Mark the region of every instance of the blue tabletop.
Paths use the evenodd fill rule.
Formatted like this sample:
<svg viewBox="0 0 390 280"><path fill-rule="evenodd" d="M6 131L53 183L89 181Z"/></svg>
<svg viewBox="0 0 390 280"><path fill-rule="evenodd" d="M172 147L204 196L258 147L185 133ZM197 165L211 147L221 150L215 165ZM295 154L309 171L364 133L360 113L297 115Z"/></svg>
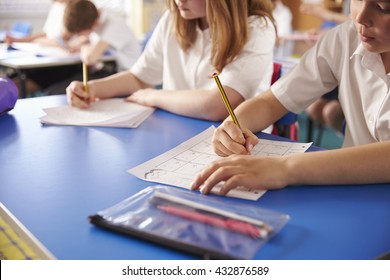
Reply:
<svg viewBox="0 0 390 280"><path fill-rule="evenodd" d="M53 96L17 100L16 108L6 115L0 116L0 201L59 259L194 259L198 257L134 238L106 231L89 224L87 217L120 201L153 184L139 179L126 171L168 150L196 135L215 123L183 117L158 110L139 127L134 129L63 126L44 126L38 120L44 115L43 108L66 104L65 96ZM288 214L291 219L278 235L273 238L255 254L255 259L373 259L390 250L390 184L329 186L293 186L280 190L269 191L257 201L238 201ZM260 137L274 139L278 137L260 133ZM319 150L313 146L310 151ZM235 198L225 198L234 202Z"/></svg>

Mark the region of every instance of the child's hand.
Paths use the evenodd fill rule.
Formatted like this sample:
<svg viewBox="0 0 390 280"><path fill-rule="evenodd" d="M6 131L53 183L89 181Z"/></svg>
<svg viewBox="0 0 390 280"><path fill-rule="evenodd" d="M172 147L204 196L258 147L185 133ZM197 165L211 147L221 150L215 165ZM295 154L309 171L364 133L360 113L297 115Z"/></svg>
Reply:
<svg viewBox="0 0 390 280"><path fill-rule="evenodd" d="M257 137L251 131L244 127L240 128L235 124L231 121L225 121L215 130L212 141L214 147L214 151L221 156L228 156L232 154L238 154L245 155L249 154L252 149L259 141Z"/></svg>
<svg viewBox="0 0 390 280"><path fill-rule="evenodd" d="M66 89L67 99L68 103L72 106L80 108L88 108L92 102L95 102L96 100L93 89L92 90L89 86L89 94L85 91L83 83L79 81L73 81Z"/></svg>

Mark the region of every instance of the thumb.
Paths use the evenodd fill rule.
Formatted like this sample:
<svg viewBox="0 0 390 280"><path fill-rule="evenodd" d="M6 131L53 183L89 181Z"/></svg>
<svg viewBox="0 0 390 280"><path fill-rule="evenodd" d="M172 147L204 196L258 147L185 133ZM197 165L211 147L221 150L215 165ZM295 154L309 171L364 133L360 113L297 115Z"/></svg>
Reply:
<svg viewBox="0 0 390 280"><path fill-rule="evenodd" d="M254 146L258 144L259 140L257 136L252 133L252 132L249 131L244 133L245 139L245 147L249 153L253 148Z"/></svg>

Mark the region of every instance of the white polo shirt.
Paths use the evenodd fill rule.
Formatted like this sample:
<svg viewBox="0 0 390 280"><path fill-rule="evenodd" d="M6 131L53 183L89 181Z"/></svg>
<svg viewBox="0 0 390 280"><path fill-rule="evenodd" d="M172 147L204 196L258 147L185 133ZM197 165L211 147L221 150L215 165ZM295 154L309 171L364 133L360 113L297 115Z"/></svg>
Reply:
<svg viewBox="0 0 390 280"><path fill-rule="evenodd" d="M374 142L390 140L390 108L389 75L385 71L384 65L379 54L373 53L364 49L353 23L349 20L326 33L312 49L305 53L299 64L275 83L271 88L278 100L290 111L297 113L301 112L314 101L337 86L339 86L339 99L347 124L343 146L352 146L366 144Z"/></svg>
<svg viewBox="0 0 390 280"><path fill-rule="evenodd" d="M286 6L280 1L278 1L274 4L276 5L273 11L273 16L277 24L278 32L278 36L281 37L292 34L293 33L293 29L292 22L293 17L290 9Z"/></svg>
<svg viewBox="0 0 390 280"><path fill-rule="evenodd" d="M173 33L173 22L168 10L162 17L156 27L143 53L140 58L131 69L131 72L140 79L145 82L152 85L157 85L162 84L164 89L173 90L206 89L216 87L215 81L211 77L215 71L210 62L211 43L209 30L197 30L197 38L193 47L186 52L181 49ZM270 21L267 21L267 27L265 20L257 17L250 17L249 21L250 31L250 36L249 40L239 55L228 65L226 65L219 77L223 86L228 86L236 90L246 99L254 97L260 84L262 90L269 88L270 83L273 70L273 50L276 36L274 28Z"/></svg>
<svg viewBox="0 0 390 280"><path fill-rule="evenodd" d="M127 24L124 18L117 14L106 10L101 10L99 21L99 26L95 32L90 35L92 43L100 40L109 44L112 49L114 50L119 71L130 69L141 54L141 44L134 33Z"/></svg>
<svg viewBox="0 0 390 280"><path fill-rule="evenodd" d="M45 23L43 27L43 32L47 34L45 35L49 38L57 38L62 35L63 28L64 24L63 23L64 12L66 7L66 3L56 2L56 1L51 4Z"/></svg>

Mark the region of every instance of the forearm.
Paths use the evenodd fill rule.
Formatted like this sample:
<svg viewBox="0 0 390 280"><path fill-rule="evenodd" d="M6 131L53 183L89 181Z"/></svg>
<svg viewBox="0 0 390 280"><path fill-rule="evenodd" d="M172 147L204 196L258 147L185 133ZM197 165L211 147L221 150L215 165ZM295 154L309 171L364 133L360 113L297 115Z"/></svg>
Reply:
<svg viewBox="0 0 390 280"><path fill-rule="evenodd" d="M250 99L239 105L235 111L237 117L241 125L247 128L253 132L257 132L263 130L276 121L281 117L288 112L274 96L272 92L270 90L254 98Z"/></svg>
<svg viewBox="0 0 390 280"><path fill-rule="evenodd" d="M41 38L45 38L46 36L46 34L44 33L40 33L32 35L25 37L19 38L11 37L13 36L8 36L6 37L6 41L10 43L17 42L32 42L36 40Z"/></svg>
<svg viewBox="0 0 390 280"><path fill-rule="evenodd" d="M228 113L221 100L216 98L212 101L209 90L199 90L195 91L185 90L161 90L153 92L152 102L152 106L177 114L195 118L211 120L217 121L227 117ZM217 115L224 116L216 119Z"/></svg>
<svg viewBox="0 0 390 280"><path fill-rule="evenodd" d="M285 160L289 170L286 175L290 184L308 184L312 185L331 184L354 184L375 183L390 182L390 142L381 142L357 147L345 148L334 150L291 155Z"/></svg>
<svg viewBox="0 0 390 280"><path fill-rule="evenodd" d="M60 43L57 38L49 38L45 36L41 37L40 37L34 40L34 42L41 45L42 46L62 47L63 47Z"/></svg>
<svg viewBox="0 0 390 280"><path fill-rule="evenodd" d="M116 97L122 97L127 96L136 91L142 88L149 87L138 79L129 71L124 71L119 73L100 79L90 81L89 84L90 89L93 91L95 96L102 99Z"/></svg>
<svg viewBox="0 0 390 280"><path fill-rule="evenodd" d="M96 44L83 46L81 49L81 57L82 61L88 65L92 65L97 63L104 53L109 47L109 45L105 42L101 41Z"/></svg>
<svg viewBox="0 0 390 280"><path fill-rule="evenodd" d="M137 99L137 92L135 95L133 101L138 102L145 105L157 107L169 111L173 113L195 118L204 119L214 121L220 121L224 119L228 116L228 112L217 88L209 90L163 90L155 91L146 94L151 95L149 101L144 102L149 98L143 98L143 100ZM234 90L226 86L225 90L233 109L237 107L243 100L242 96Z"/></svg>
<svg viewBox="0 0 390 280"><path fill-rule="evenodd" d="M329 10L326 14L326 20L331 21L332 21L338 24L342 23L348 19L348 16L344 14L330 11Z"/></svg>

